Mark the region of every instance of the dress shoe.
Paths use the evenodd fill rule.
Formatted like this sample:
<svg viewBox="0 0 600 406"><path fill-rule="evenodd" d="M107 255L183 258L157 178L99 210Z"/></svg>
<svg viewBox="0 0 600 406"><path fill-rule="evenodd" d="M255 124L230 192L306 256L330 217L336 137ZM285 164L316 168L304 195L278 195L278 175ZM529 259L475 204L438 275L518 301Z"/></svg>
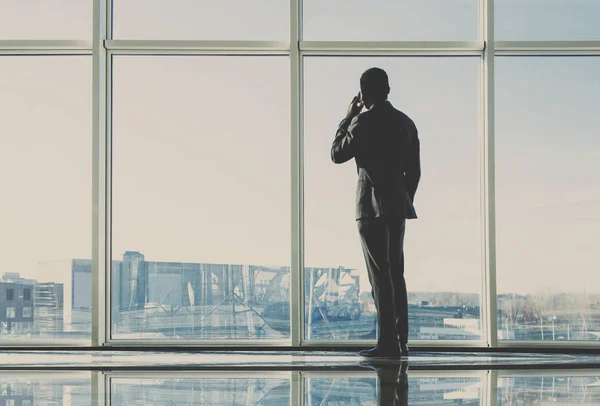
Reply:
<svg viewBox="0 0 600 406"><path fill-rule="evenodd" d="M402 355L399 348L397 347L384 348L384 347L377 346L371 349L360 351L359 355L370 358L394 358L398 359Z"/></svg>

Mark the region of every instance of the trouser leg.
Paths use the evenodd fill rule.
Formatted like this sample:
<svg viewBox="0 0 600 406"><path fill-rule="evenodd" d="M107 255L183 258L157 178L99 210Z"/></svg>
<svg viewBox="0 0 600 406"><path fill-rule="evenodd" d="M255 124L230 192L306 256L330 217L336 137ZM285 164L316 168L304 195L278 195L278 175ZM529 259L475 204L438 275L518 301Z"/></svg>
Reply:
<svg viewBox="0 0 600 406"><path fill-rule="evenodd" d="M364 255L372 289L372 293L377 312L380 336L379 335L378 345L388 347L397 345L397 334L395 326L394 303L394 294L392 282L390 275L389 243L390 231L388 224L382 218L375 218L373 219L364 219L358 220L358 226Z"/></svg>
<svg viewBox="0 0 600 406"><path fill-rule="evenodd" d="M404 274L404 254L403 249L406 221L405 219L396 219L390 222L390 272L392 281L394 288L394 298L396 322L395 324L398 335L399 342L406 344L408 340L408 308L407 289Z"/></svg>

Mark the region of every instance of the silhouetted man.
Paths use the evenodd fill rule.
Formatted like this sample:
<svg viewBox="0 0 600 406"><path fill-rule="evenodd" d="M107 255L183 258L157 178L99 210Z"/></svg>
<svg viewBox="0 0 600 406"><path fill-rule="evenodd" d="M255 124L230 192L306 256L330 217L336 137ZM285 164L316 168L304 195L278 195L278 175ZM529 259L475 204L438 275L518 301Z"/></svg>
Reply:
<svg viewBox="0 0 600 406"><path fill-rule="evenodd" d="M340 123L331 151L331 157L334 163L344 163L354 157L358 172L358 183L356 193L356 218L370 281L379 324L379 337L376 348L361 351L361 355L371 357L391 357L408 356L408 312L407 293L404 275L404 261L403 246L406 219L417 218L413 203L420 177L420 147L417 129L413 121L406 115L393 107L387 99L390 89L387 74L380 68L372 68L363 73L360 79L361 92L352 100L345 119ZM360 114L364 105L368 110Z"/></svg>

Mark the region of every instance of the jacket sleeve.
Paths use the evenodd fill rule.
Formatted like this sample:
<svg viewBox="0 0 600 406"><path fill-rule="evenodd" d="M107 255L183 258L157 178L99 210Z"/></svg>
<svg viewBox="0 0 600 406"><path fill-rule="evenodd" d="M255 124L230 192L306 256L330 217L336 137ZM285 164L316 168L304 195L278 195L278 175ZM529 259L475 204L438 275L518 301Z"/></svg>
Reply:
<svg viewBox="0 0 600 406"><path fill-rule="evenodd" d="M331 158L334 163L339 164L346 162L355 157L363 125L360 124L359 116L355 116L351 121L346 118L339 125L331 150Z"/></svg>
<svg viewBox="0 0 600 406"><path fill-rule="evenodd" d="M405 182L408 193L413 203L421 176L420 153L420 142L418 136L418 132L413 123L414 133L414 137L410 145L407 160L407 164L405 170Z"/></svg>

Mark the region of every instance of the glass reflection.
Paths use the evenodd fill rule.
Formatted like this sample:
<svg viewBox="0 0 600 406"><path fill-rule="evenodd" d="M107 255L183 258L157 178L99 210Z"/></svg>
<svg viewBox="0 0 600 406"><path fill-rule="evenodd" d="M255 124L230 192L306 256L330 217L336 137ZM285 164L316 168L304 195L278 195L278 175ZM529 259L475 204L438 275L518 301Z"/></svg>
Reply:
<svg viewBox="0 0 600 406"><path fill-rule="evenodd" d="M489 386L484 385L486 371L410 371L406 362L381 361L362 362L355 371L322 370L294 372L290 370L257 372L223 371L186 372L174 371L124 372L93 372L96 385L92 386L92 372L37 372L5 371L0 374L0 405L87 405L91 404L130 405L264 405L269 406L298 405L298 399L292 397L292 372L300 375L299 385L304 390L304 406L368 405L403 406L408 405L449 406L453 405L472 406L489 404L484 400L497 387L494 403L500 406L533 405L595 405L600 404L600 370L577 371L573 370L500 371L492 376L497 380Z"/></svg>
<svg viewBox="0 0 600 406"><path fill-rule="evenodd" d="M498 394L497 401L498 406L535 405L543 404L564 405L578 404L583 405L595 405L600 404L600 380L599 371L591 371L584 374L586 375L570 376L569 372L557 374L546 374L545 376L531 375L516 376L512 375L498 377Z"/></svg>
<svg viewBox="0 0 600 406"><path fill-rule="evenodd" d="M435 405L479 405L482 398L482 381L480 377L467 374L457 375L442 374L434 372L427 374L420 373L414 376L408 373L408 364L404 362L384 362L372 361L361 363L362 367L372 370L367 373L317 373L312 377L310 372L305 379L305 405L357 405L400 406L420 404Z"/></svg>
<svg viewBox="0 0 600 406"><path fill-rule="evenodd" d="M244 376L234 375L226 373L219 377L190 377L161 375L154 377L131 378L125 377L112 378L110 386L111 394L111 405L140 405L153 404L184 405L258 405L274 406L290 404L290 380L285 376L265 378L265 374ZM218 373L211 373L212 376Z"/></svg>
<svg viewBox="0 0 600 406"><path fill-rule="evenodd" d="M63 374L55 372L47 373L29 373L21 372L17 373L5 371L0 375L0 405L15 406L54 405L89 405L91 400L91 375L89 371L73 374L74 373Z"/></svg>

